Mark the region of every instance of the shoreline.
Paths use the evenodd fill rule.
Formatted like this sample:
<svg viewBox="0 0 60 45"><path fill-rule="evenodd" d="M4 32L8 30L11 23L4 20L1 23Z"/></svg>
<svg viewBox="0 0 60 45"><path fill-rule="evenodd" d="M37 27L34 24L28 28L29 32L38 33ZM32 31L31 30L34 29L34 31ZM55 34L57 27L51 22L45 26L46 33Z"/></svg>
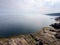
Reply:
<svg viewBox="0 0 60 45"><path fill-rule="evenodd" d="M49 44L49 45L57 45L60 44L59 41L57 41L56 37L55 37L56 32L53 32L49 30L55 30L54 28L51 28L51 27L45 27L40 30L41 30L35 33L32 34L18 35L18 36L13 36L8 38L0 38L0 44L5 44L6 43L6 45L8 44L8 45L10 44L10 45L15 45L16 44L16 45L19 44L19 45L22 44L22 45L36 45L37 44L38 45L38 44L44 44L44 45L46 44L47 45ZM10 43L10 42L12 42ZM17 41L17 42L16 42ZM58 43L57 43L58 42ZM8 43L9 43L9 44ZM47 43L47 44L46 43Z"/></svg>

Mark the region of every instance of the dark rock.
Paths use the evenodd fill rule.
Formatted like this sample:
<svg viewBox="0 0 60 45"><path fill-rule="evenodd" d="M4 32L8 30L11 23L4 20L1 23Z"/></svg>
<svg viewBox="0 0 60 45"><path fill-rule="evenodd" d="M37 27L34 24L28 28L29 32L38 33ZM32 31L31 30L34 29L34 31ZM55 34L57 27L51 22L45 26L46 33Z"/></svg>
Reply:
<svg viewBox="0 0 60 45"><path fill-rule="evenodd" d="M40 40L40 42L35 45L43 45L43 44Z"/></svg>
<svg viewBox="0 0 60 45"><path fill-rule="evenodd" d="M49 25L56 29L60 29L60 23L56 23Z"/></svg>
<svg viewBox="0 0 60 45"><path fill-rule="evenodd" d="M41 42L39 42L39 45L43 45L43 43Z"/></svg>
<svg viewBox="0 0 60 45"><path fill-rule="evenodd" d="M60 21L60 17L58 17L54 19L57 21Z"/></svg>
<svg viewBox="0 0 60 45"><path fill-rule="evenodd" d="M56 32L55 30L51 30L49 31Z"/></svg>
<svg viewBox="0 0 60 45"><path fill-rule="evenodd" d="M58 39L60 39L60 33L58 33L54 36Z"/></svg>

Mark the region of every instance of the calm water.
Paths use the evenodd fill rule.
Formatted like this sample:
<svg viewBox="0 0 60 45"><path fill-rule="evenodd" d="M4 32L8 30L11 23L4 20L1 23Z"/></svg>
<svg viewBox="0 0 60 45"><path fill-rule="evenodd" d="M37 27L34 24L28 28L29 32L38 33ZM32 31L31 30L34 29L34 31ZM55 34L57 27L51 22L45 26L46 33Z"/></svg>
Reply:
<svg viewBox="0 0 60 45"><path fill-rule="evenodd" d="M4 37L13 35L22 34L26 34L36 32L42 28L43 27L48 26L56 21L53 20L55 19L50 19L55 17L51 16L48 16L39 14L40 15L0 15L0 37Z"/></svg>

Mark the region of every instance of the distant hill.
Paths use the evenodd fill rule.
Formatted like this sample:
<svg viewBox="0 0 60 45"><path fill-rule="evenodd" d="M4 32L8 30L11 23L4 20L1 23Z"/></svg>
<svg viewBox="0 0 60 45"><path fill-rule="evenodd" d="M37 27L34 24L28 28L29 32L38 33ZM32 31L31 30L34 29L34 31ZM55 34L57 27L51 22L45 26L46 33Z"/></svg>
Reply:
<svg viewBox="0 0 60 45"><path fill-rule="evenodd" d="M47 14L45 15L54 16L60 16L60 13L49 13L51 14Z"/></svg>

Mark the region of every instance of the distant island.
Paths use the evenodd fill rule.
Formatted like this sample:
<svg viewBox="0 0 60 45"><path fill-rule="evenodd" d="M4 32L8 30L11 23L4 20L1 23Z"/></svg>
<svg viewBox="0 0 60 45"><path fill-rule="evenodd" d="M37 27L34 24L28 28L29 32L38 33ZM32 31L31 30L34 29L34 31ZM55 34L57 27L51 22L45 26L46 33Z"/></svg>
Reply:
<svg viewBox="0 0 60 45"><path fill-rule="evenodd" d="M53 16L60 16L60 13L52 13L48 14L44 14L46 15Z"/></svg>

